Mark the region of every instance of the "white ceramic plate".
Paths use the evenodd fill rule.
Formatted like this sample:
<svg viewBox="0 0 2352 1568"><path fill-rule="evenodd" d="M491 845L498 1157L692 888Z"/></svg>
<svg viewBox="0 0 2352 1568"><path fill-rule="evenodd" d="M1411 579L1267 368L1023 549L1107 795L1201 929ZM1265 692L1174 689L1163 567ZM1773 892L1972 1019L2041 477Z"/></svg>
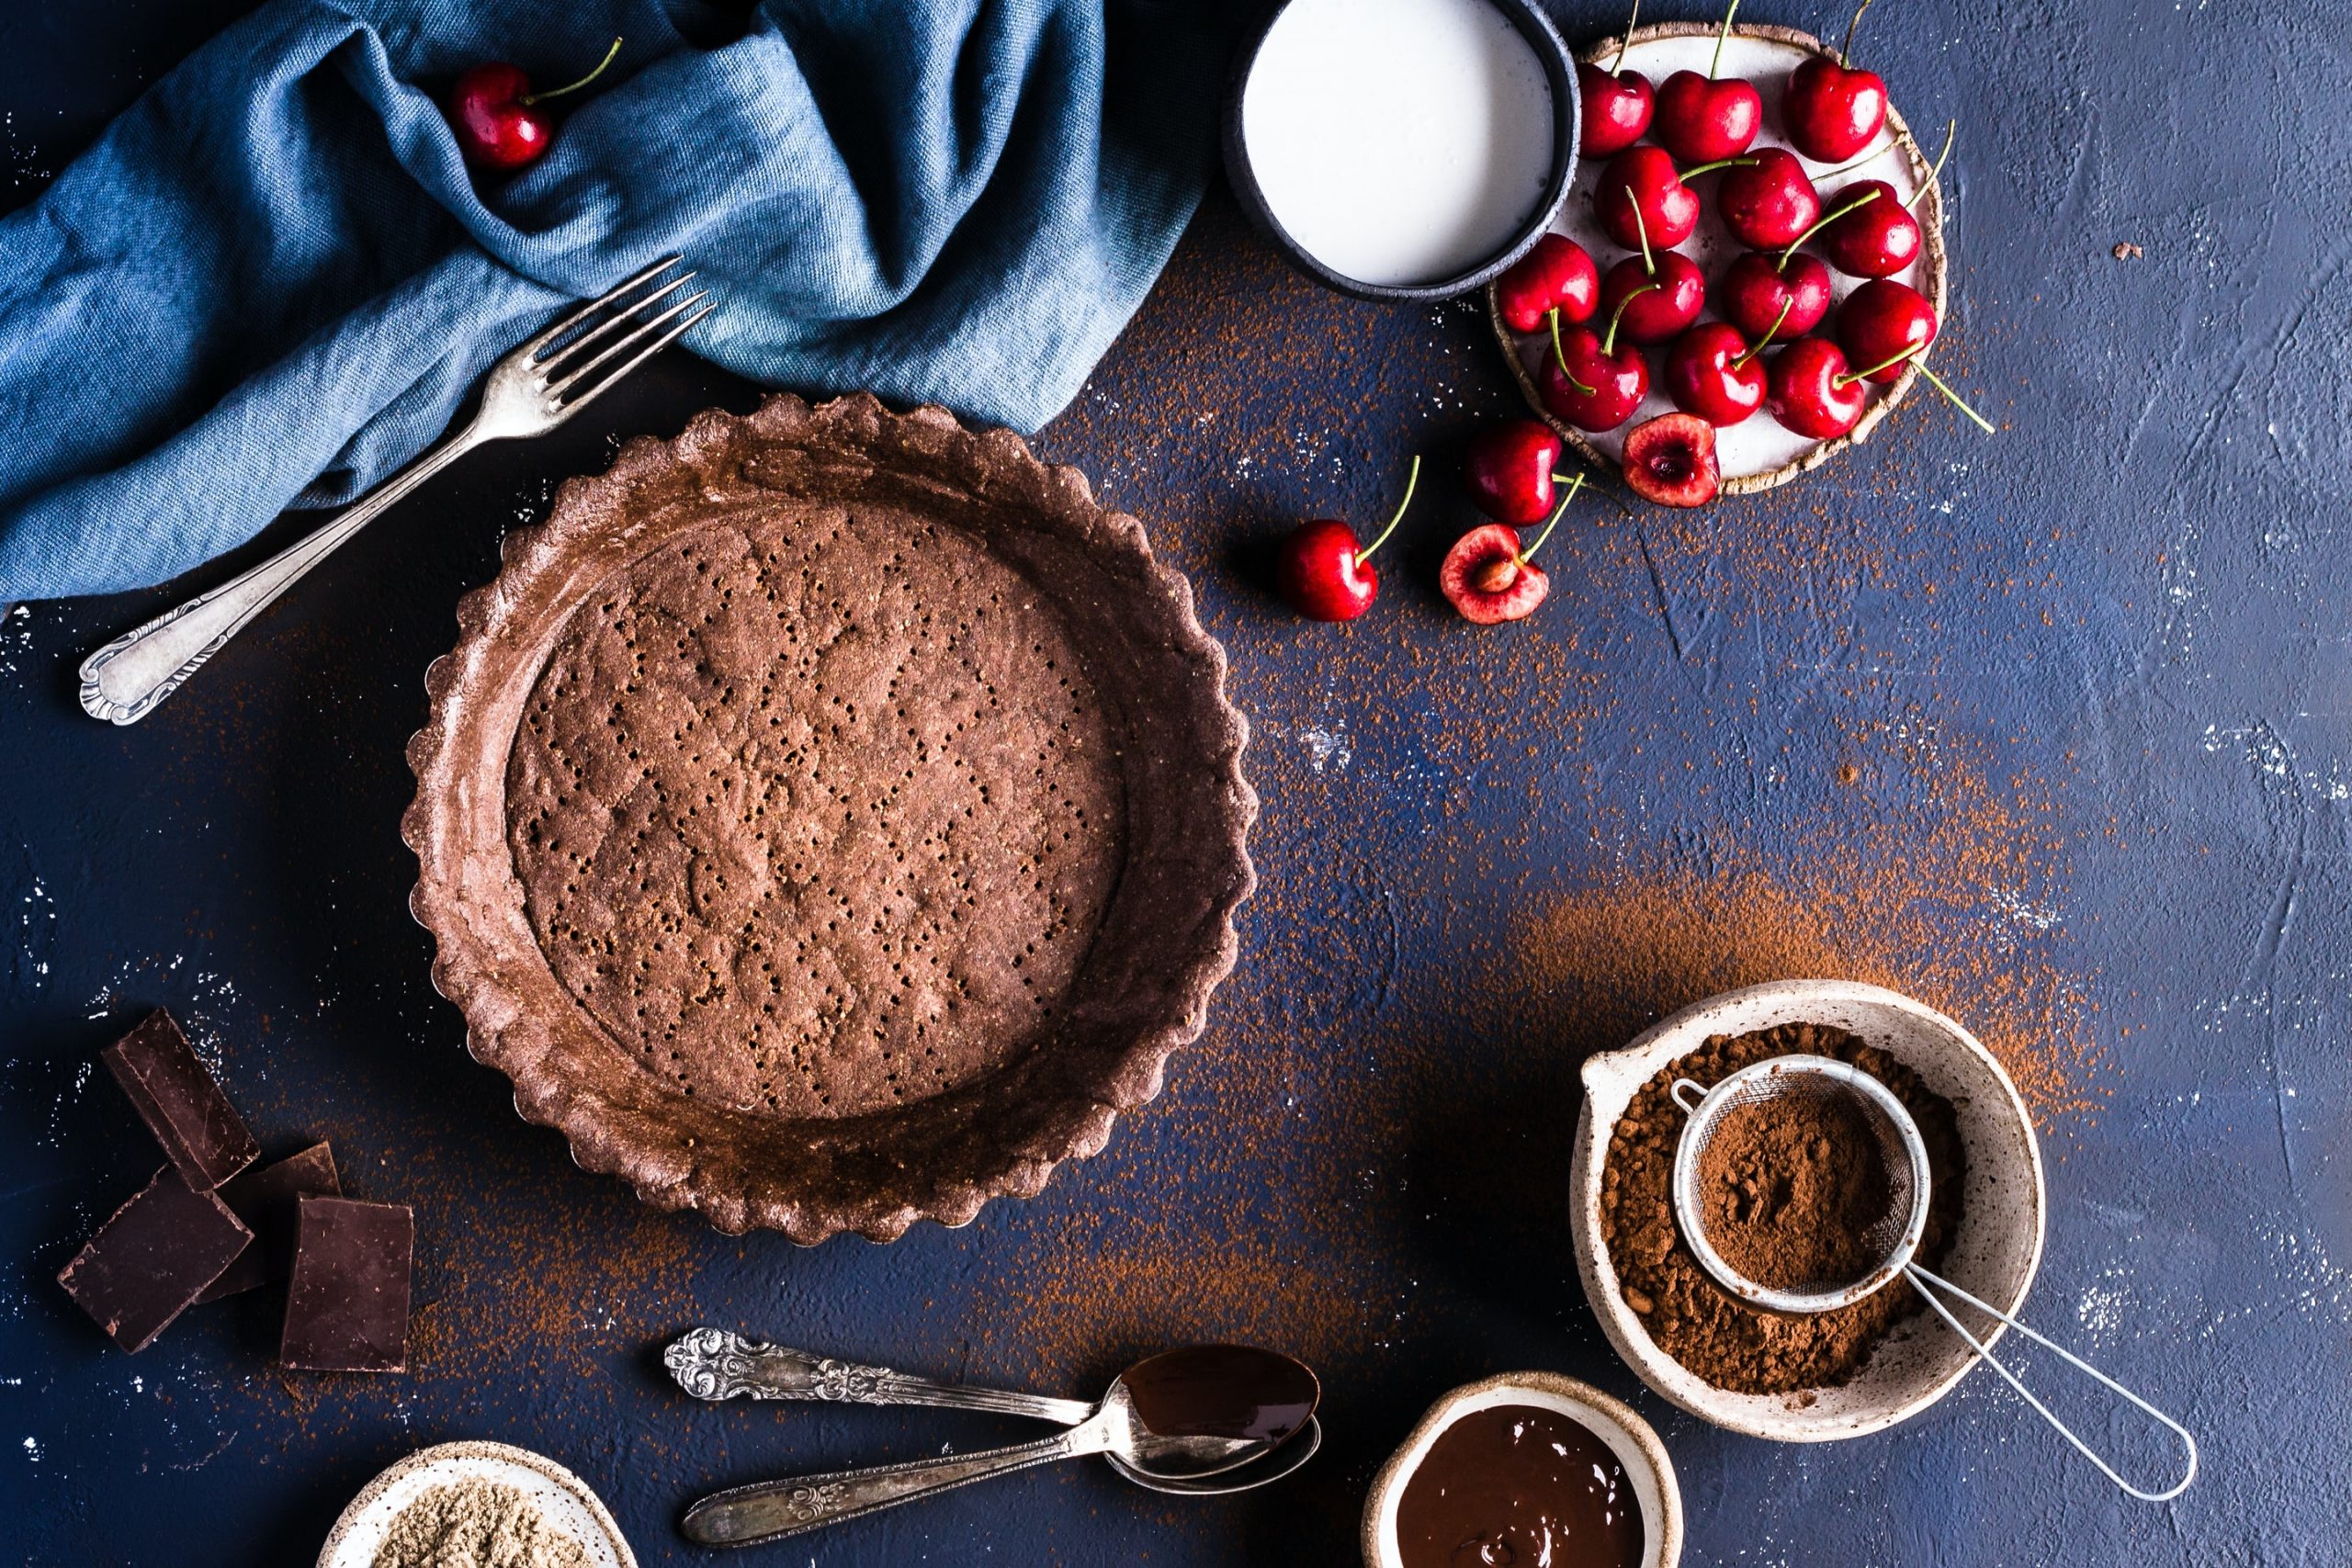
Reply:
<svg viewBox="0 0 2352 1568"><path fill-rule="evenodd" d="M1726 493L1751 493L1786 482L1865 437L1920 378L1908 367L1894 383L1870 387L1868 404L1854 432L1825 443L1793 434L1761 409L1741 423L1717 431L1717 457ZM1780 133L1781 88L1789 73L1808 56L1830 53L1808 34L1761 25L1736 28L1724 48L1721 76L1750 79L1764 98L1764 127L1755 144L1793 150ZM1674 410L1663 390L1663 344L1648 347L1653 390L1627 422L1608 434L1591 434L1566 425L1543 410L1532 374L1551 351L1548 336L1518 337L1495 314L1489 288L1489 317L1530 406L1575 446L1612 468L1621 466L1625 434L1635 424ZM1649 77L1654 88L1679 69L1706 73L1714 52L1716 28L1701 24L1663 24L1634 29L1623 67ZM1844 186L1865 179L1883 179L1907 200L1927 182L1929 166L1900 114L1891 106L1878 156L1822 186L1825 208ZM1601 231L1593 217L1592 194L1608 159L1588 158L1581 163L1568 197L1551 227L1584 246L1603 274L1627 253ZM1677 249L1698 265L1713 289L1723 269L1745 248L1721 225L1716 205L1717 173L1698 178L1702 217L1694 233ZM1913 208L1926 240L1919 258L1894 277L1925 293L1941 320L1944 312L1944 261L1939 194L1931 188ZM1832 269L1833 307L1815 335L1828 332L1846 296L1864 281ZM1614 39L1581 52L1578 58L1608 66L1617 52ZM1804 160L1815 177L1841 166Z"/></svg>
<svg viewBox="0 0 2352 1568"><path fill-rule="evenodd" d="M436 1486L476 1477L514 1486L532 1501L551 1524L582 1544L594 1568L638 1568L632 1551L608 1511L583 1481L552 1460L523 1449L485 1441L463 1441L421 1450L383 1471L363 1489L337 1519L318 1559L318 1568L370 1568L395 1518L424 1493Z"/></svg>

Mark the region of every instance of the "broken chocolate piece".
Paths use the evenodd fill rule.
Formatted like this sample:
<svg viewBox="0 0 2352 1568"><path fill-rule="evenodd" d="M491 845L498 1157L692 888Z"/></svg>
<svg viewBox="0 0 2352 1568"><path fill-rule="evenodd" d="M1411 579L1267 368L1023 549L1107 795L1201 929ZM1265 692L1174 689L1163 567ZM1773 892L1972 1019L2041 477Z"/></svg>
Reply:
<svg viewBox="0 0 2352 1568"><path fill-rule="evenodd" d="M138 1194L118 1211L57 1277L60 1286L127 1351L136 1352L150 1343L246 1248L253 1235L215 1192L194 1190L167 1166Z"/></svg>
<svg viewBox="0 0 2352 1568"><path fill-rule="evenodd" d="M258 1157L258 1144L166 1010L156 1010L125 1037L105 1050L103 1058L188 1187L201 1191L216 1188Z"/></svg>
<svg viewBox="0 0 2352 1568"><path fill-rule="evenodd" d="M306 1195L299 1199L297 1245L280 1353L280 1362L290 1368L313 1371L404 1371L413 1238L413 1211L406 1206Z"/></svg>
<svg viewBox="0 0 2352 1568"><path fill-rule="evenodd" d="M299 1197L308 1195L339 1196L339 1180L329 1144L323 1142L271 1165L250 1168L221 1186L218 1194L256 1238L198 1299L199 1304L251 1290L289 1275L295 1247Z"/></svg>

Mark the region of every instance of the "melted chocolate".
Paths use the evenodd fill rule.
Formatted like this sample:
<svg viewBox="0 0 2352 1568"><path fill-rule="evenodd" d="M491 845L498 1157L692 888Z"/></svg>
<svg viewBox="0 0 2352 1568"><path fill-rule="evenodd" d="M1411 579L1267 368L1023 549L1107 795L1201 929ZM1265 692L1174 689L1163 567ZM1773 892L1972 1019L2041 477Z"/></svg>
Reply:
<svg viewBox="0 0 2352 1568"><path fill-rule="evenodd" d="M1639 1506L1620 1461L1601 1438L1567 1415L1537 1406L1507 1404L1464 1416L1442 1430L1408 1478L1397 1509L1396 1531L1402 1568L1638 1568L1646 1543Z"/></svg>
<svg viewBox="0 0 2352 1568"><path fill-rule="evenodd" d="M1122 1377L1137 1417L1153 1434L1164 1437L1204 1437L1283 1440L1305 1426L1319 1400L1319 1386L1313 1373L1300 1362L1275 1352L1242 1346L1195 1346L1165 1352L1139 1364Z"/></svg>

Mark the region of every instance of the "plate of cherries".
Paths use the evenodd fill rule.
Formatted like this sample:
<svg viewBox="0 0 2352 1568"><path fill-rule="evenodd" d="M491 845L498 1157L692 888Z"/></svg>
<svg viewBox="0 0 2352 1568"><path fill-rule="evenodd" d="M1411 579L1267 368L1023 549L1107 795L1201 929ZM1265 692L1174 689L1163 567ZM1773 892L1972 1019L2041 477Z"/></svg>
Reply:
<svg viewBox="0 0 2352 1568"><path fill-rule="evenodd" d="M1861 439L1923 379L1987 432L1993 429L1925 361L1941 326L1946 294L1939 176L1952 138L1931 164L1877 75L1853 61L1853 28L1837 51L1792 28L1735 25L1729 13L1719 28L1681 23L1634 28L1580 55L1584 155L1573 187L1548 235L1488 288L1491 321L1529 404L1566 443L1598 463L1620 468L1633 491L1661 505L1692 506L1785 483Z"/></svg>

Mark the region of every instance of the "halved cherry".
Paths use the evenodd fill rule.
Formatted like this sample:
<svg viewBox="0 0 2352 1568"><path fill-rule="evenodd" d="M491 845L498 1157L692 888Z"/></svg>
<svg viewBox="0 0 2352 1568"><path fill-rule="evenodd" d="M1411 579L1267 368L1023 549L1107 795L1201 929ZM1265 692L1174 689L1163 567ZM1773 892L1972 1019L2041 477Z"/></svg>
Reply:
<svg viewBox="0 0 2352 1568"><path fill-rule="evenodd" d="M1695 507L1713 501L1721 491L1714 428L1702 419L1680 412L1658 416L1635 426L1626 436L1623 463L1627 484L1638 495L1657 504L1683 508Z"/></svg>
<svg viewBox="0 0 2352 1568"><path fill-rule="evenodd" d="M1524 618L1548 595L1548 576L1529 558L1546 542L1584 481L1581 472L1575 476L1544 529L1532 545L1521 549L1517 530L1504 524L1485 524L1465 533L1450 549L1441 568L1440 587L1445 597L1464 618L1477 624L1491 625Z"/></svg>

